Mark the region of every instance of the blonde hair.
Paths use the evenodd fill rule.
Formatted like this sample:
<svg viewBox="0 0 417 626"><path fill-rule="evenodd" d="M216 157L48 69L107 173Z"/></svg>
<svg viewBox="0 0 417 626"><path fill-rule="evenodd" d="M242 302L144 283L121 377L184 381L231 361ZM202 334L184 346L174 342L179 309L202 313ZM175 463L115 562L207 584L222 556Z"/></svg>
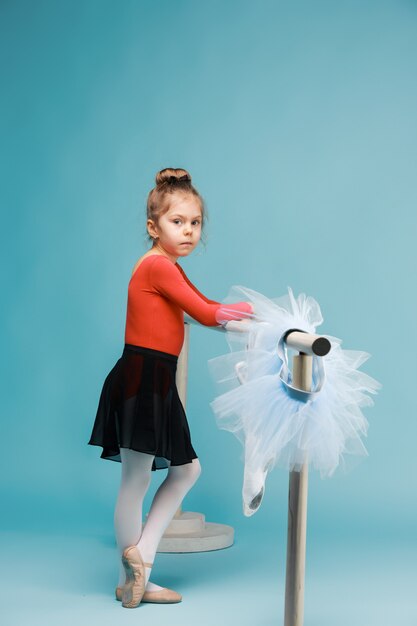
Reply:
<svg viewBox="0 0 417 626"><path fill-rule="evenodd" d="M208 218L207 209L204 201L202 197L192 184L190 175L187 170L180 168L166 168L157 172L155 180L156 186L149 192L147 202L147 220L151 219L154 223L158 224L159 218L169 210L172 196L177 193L193 195L198 201L200 205L202 220L201 218L202 236L203 238L203 229L205 222ZM147 237L148 241L153 241L149 233ZM205 243L202 238L202 243Z"/></svg>

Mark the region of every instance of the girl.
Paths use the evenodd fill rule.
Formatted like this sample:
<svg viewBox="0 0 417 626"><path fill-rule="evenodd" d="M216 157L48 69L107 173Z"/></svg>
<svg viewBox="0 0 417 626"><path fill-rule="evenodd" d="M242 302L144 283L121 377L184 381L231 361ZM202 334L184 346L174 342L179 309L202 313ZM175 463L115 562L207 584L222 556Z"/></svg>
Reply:
<svg viewBox="0 0 417 626"><path fill-rule="evenodd" d="M103 447L101 458L122 462L121 483L114 515L116 541L121 559L116 597L127 608L137 607L141 601L156 602L179 602L182 598L177 592L153 584L149 579L158 545L163 534L185 496L200 475L201 467L192 443L187 419L177 391L175 379L177 362L184 340L184 311L204 325L215 326L232 319L251 317L252 307L248 301L225 305L207 298L191 283L177 261L178 257L188 256L196 247L201 237L205 214L204 201L191 183L191 178L186 170L166 168L157 173L156 185L149 193L147 204L147 231L154 245L136 262L128 287L127 311L124 348L121 357L105 379L89 444ZM167 475L154 496L145 526L142 531L142 504L151 480L151 470L168 469Z"/></svg>

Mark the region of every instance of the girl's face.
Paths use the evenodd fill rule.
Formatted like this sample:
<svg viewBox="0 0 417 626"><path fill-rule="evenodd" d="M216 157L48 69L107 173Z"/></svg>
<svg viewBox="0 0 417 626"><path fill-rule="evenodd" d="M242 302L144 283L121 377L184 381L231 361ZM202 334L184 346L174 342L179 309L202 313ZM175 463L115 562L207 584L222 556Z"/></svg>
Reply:
<svg viewBox="0 0 417 626"><path fill-rule="evenodd" d="M163 251L174 261L179 257L188 255L196 248L201 236L201 227L202 217L200 205L198 199L189 194L174 193L172 197L169 210L159 218L159 224L154 224L152 220L148 220L148 231L151 236L158 236L155 247Z"/></svg>

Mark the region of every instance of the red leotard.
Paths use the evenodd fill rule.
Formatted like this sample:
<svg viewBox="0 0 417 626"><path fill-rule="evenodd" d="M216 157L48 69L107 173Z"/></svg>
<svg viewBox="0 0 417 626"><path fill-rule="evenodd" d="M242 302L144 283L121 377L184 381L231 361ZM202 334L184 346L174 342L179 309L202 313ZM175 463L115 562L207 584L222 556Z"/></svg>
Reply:
<svg viewBox="0 0 417 626"><path fill-rule="evenodd" d="M224 319L242 319L252 312L252 306L246 302L226 305L206 298L189 280L181 267L162 254L152 254L141 261L129 282L125 336L125 343L154 349L178 356L182 348L184 337L184 311L203 325L210 326L220 325L215 313L221 308ZM234 312L227 313L228 308L241 311L241 314Z"/></svg>

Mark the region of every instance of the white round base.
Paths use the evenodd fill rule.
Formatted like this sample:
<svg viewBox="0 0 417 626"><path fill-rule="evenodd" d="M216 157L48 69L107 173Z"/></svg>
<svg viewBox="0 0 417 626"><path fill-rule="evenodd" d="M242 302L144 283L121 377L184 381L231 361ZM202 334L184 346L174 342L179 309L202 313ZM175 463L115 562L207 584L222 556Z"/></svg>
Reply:
<svg viewBox="0 0 417 626"><path fill-rule="evenodd" d="M234 537L234 528L228 525L215 523L207 523L203 514L195 512L181 511L180 515L172 519L163 536L158 546L157 552L197 552L215 550L226 548L233 545Z"/></svg>

